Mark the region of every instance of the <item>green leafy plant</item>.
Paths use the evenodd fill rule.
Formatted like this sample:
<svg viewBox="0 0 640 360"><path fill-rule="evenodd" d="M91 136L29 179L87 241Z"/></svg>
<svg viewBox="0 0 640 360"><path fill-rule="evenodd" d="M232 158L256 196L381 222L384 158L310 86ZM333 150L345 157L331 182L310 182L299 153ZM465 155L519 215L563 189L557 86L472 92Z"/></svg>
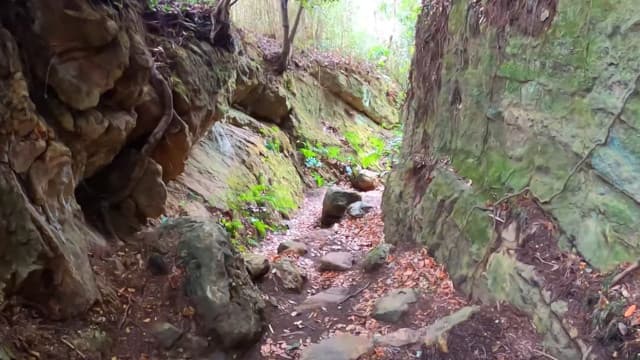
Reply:
<svg viewBox="0 0 640 360"><path fill-rule="evenodd" d="M244 227L241 221L237 219L230 220L228 219L221 219L220 222L224 227L227 232L231 238L236 238L239 234L239 233Z"/></svg>
<svg viewBox="0 0 640 360"><path fill-rule="evenodd" d="M326 148L326 155L328 159L333 160L342 161L343 159L341 152L341 148L337 146L330 146Z"/></svg>
<svg viewBox="0 0 640 360"><path fill-rule="evenodd" d="M271 139L267 139L265 143L265 146L267 149L277 153L280 153L281 151L281 145L280 141L276 138L269 138Z"/></svg>
<svg viewBox="0 0 640 360"><path fill-rule="evenodd" d="M304 156L304 163L307 168L318 168L322 166L322 163L316 147L313 146L308 142L303 143L303 147L299 149L300 153Z"/></svg>
<svg viewBox="0 0 640 360"><path fill-rule="evenodd" d="M376 137L371 137L363 141L359 135L353 132L346 132L344 135L346 140L357 155L354 162L352 157L352 163L363 168L376 169L380 169L382 166L381 162L386 156L390 155L390 151L387 147L386 143L383 139Z"/></svg>
<svg viewBox="0 0 640 360"><path fill-rule="evenodd" d="M258 218L251 218L250 221L252 225L255 229L259 239L263 239L267 234L267 231L271 231L273 230L271 226L270 226L262 220Z"/></svg>
<svg viewBox="0 0 640 360"><path fill-rule="evenodd" d="M324 186L325 182L325 179L319 173L315 172L314 172L311 174L315 181L317 186L320 187Z"/></svg>

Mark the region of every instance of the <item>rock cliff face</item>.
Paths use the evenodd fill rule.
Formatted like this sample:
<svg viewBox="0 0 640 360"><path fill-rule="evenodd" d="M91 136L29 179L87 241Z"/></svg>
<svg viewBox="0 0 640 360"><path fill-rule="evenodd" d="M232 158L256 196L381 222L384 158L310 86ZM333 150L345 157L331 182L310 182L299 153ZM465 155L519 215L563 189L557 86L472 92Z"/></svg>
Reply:
<svg viewBox="0 0 640 360"><path fill-rule="evenodd" d="M369 79L325 82L304 70L291 71L284 79L270 79L259 50L235 33L233 51L214 47L208 36L211 25L208 16L188 20L199 24L195 29L175 20L176 14L163 14L146 9L145 1L108 2L31 0L27 1L4 1L0 6L0 216L0 309L9 296L18 294L33 302L43 304L53 318L66 318L87 310L100 296L87 254L107 246L102 234L125 234L147 219L164 214L168 182L176 179L217 206L224 207L225 192L257 182L260 175L268 178L295 202L301 196L302 181L296 166L295 141L340 142L327 135L327 129L352 129L361 133L374 132L380 123L386 126L395 123L393 105L379 82ZM166 115L172 120L147 158L144 149ZM264 143L271 138L279 138L280 151L268 152ZM346 76L335 69L324 69L317 68L337 79ZM168 84L169 95L157 84L159 78ZM138 179L132 174L141 162L144 166Z"/></svg>
<svg viewBox="0 0 640 360"><path fill-rule="evenodd" d="M504 248L504 240L511 237L522 241L535 224L520 221L521 229L509 236L509 226L487 216L487 207L494 203L495 211L513 199L498 200L509 194L518 194L535 200L557 223L560 249L577 251L589 265L605 271L640 255L639 223L635 220L640 216L640 141L638 108L640 101L639 19L634 1L491 1L426 1L418 26L409 98L404 113L405 137L400 164L390 176L384 199L386 235L391 242L416 241L425 244L448 269L458 287L481 298L508 301L530 314L559 358L579 358L586 351L553 300L540 274L515 253Z"/></svg>

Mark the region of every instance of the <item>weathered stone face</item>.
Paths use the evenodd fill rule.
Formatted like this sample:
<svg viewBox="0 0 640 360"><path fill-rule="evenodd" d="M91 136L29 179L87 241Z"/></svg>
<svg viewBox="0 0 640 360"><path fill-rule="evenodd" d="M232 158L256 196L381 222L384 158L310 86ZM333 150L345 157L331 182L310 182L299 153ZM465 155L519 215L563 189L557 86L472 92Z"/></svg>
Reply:
<svg viewBox="0 0 640 360"><path fill-rule="evenodd" d="M0 225L0 303L4 302L4 294L22 290L23 295L33 301L46 303L51 317L62 318L87 310L99 296L87 258L88 246L96 236L82 223L82 216L74 197L75 181L72 166L72 154L68 147L54 138L52 131L37 112L29 97L28 88L19 60L18 49L12 34L0 27L0 134L0 193L2 218Z"/></svg>
<svg viewBox="0 0 640 360"><path fill-rule="evenodd" d="M0 197L6 199L0 207L7 215L0 223L0 304L6 295L22 294L55 308L51 316L64 317L86 310L98 297L88 257L92 245L106 245L86 223L77 201L96 219L98 229L108 228L104 216L98 213L106 203L116 233L134 231L139 221L164 214L168 182L183 174L183 184L214 207L227 208L230 199L266 178L281 208L277 210L285 217L293 211L302 197L303 183L294 141L300 140L340 146L340 139L327 136L327 131L353 131L366 137L377 134L378 125L361 113L351 111L354 105L324 87L306 71L287 74L281 80L267 79L258 53L221 51L196 33L180 44L148 27L142 15L144 1L129 1L116 4L73 0L63 2L32 0L0 3ZM150 80L152 65L168 83L173 100L171 124L146 159L144 171L122 200L118 194L129 187L132 172L141 161L141 151L166 111L164 93ZM394 122L387 107L394 107L386 97L378 97L377 121ZM363 84L376 94L385 92L376 84Z"/></svg>
<svg viewBox="0 0 640 360"><path fill-rule="evenodd" d="M159 231L159 242L165 242L174 237L180 238L177 250L177 256L181 265L186 270L185 293L196 309L197 319L200 327L206 336L212 336L226 349L250 343L258 338L262 332L264 303L260 292L251 281L242 257L231 245L225 230L215 222L181 218L162 226Z"/></svg>
<svg viewBox="0 0 640 360"><path fill-rule="evenodd" d="M526 1L469 2L461 1L432 1L429 13L423 13L418 23L412 84L404 114L406 121L402 160L388 180L384 201L386 239L391 242L414 241L425 244L439 261L444 262L456 285L467 293L473 292L508 301L531 315L553 350L560 358L580 358L580 351L540 293L536 272L507 253L491 254L496 236L492 219L477 209L506 195L527 189L557 221L565 235L560 245L567 250L573 247L598 269L609 270L626 260L636 260L639 255L640 208L639 201L640 147L638 127L638 87L640 76L638 22L634 15L635 2L540 1L529 7ZM437 159L449 158L457 174L435 167ZM477 275L486 270L486 277Z"/></svg>

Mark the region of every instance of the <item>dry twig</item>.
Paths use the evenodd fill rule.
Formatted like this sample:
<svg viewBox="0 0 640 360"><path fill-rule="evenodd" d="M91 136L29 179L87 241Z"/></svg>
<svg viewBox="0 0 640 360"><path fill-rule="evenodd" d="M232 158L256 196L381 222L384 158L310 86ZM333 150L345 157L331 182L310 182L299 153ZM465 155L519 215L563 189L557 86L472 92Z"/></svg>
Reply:
<svg viewBox="0 0 640 360"><path fill-rule="evenodd" d="M60 338L61 342L77 353L82 359L86 359L86 355L83 353L78 349L71 343L65 339L64 338Z"/></svg>

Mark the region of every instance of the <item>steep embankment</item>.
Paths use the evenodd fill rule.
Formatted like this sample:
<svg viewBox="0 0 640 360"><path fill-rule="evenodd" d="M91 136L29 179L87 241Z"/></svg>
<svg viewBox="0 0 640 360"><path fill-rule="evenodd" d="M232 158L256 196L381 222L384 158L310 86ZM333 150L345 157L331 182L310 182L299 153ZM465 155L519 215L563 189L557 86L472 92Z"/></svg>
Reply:
<svg viewBox="0 0 640 360"><path fill-rule="evenodd" d="M0 309L28 303L39 311L40 316L61 319L84 313L99 300L114 301L113 292L102 273L97 279L93 270L113 265L119 272L122 266L105 239L124 238L146 221L164 214L169 193L166 186L173 180L179 197L184 186L215 209L228 210L230 198L265 179L283 201L282 212L291 211L300 202L306 170L300 166L297 150L298 142L339 146L345 154L351 151L348 142L338 134L351 132L365 139L396 122L393 102L384 79L364 72L357 74L316 61L295 69L281 78L272 77L261 48L232 31L222 43L209 39L211 24L208 10L163 12L146 9L144 1L109 2L67 1L62 5L49 1L4 1L0 6L0 218ZM225 240L215 230L203 225L201 230L221 243L209 245L226 249ZM186 241L196 244L207 236L195 235Z"/></svg>
<svg viewBox="0 0 640 360"><path fill-rule="evenodd" d="M419 20L409 99L405 111L405 140L401 163L390 177L384 199L386 234L390 242L413 241L425 244L447 268L456 286L479 299L510 302L531 316L553 354L563 359L602 358L611 356L599 352L601 343L628 357L635 351L628 347L617 348L620 340L634 338L636 322L617 318L634 297L615 295L636 285L627 284L606 290L600 295L602 278L594 269L610 271L623 262L637 259L640 255L639 224L636 220L640 214L638 106L640 99L637 89L640 71L637 5L632 1L470 1L428 1Z"/></svg>

